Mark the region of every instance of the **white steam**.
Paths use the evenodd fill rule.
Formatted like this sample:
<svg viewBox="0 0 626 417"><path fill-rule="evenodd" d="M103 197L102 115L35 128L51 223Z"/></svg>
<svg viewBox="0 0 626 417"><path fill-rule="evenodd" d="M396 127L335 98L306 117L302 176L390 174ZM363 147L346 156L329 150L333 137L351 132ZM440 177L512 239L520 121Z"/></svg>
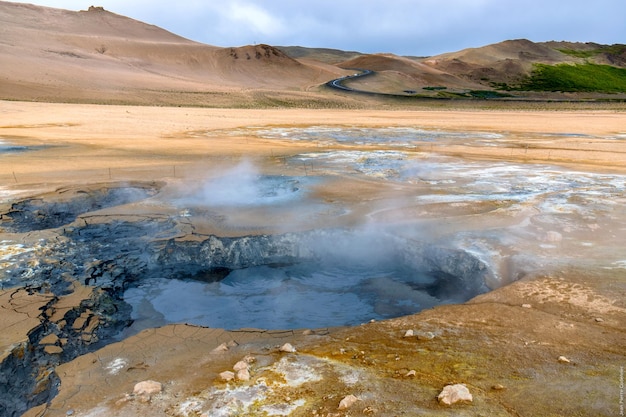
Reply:
<svg viewBox="0 0 626 417"><path fill-rule="evenodd" d="M298 197L300 189L300 180L289 177L262 175L257 167L246 159L237 165L227 169L218 176L207 180L203 180L199 186L191 191L187 191L186 195L182 200L182 204L208 207L248 207L269 205L284 202Z"/></svg>

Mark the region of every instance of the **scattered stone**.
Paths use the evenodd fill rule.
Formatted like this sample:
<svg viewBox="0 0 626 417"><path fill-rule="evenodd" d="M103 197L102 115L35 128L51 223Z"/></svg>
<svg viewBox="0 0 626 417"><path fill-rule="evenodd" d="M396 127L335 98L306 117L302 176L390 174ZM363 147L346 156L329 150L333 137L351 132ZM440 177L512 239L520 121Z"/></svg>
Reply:
<svg viewBox="0 0 626 417"><path fill-rule="evenodd" d="M243 361L249 364L252 364L256 362L256 358L254 356L250 355L246 355L243 359Z"/></svg>
<svg viewBox="0 0 626 417"><path fill-rule="evenodd" d="M251 377L248 369L246 368L247 369L242 369L238 371L236 376L238 380L242 381L246 381L250 380Z"/></svg>
<svg viewBox="0 0 626 417"><path fill-rule="evenodd" d="M413 337L414 335L414 331L412 330L407 330L404 335L405 338L409 337Z"/></svg>
<svg viewBox="0 0 626 417"><path fill-rule="evenodd" d="M234 371L237 372L241 370L246 369L246 371L249 367L249 366L248 362L244 361L240 361L236 363L233 368Z"/></svg>
<svg viewBox="0 0 626 417"><path fill-rule="evenodd" d="M604 320L605 319L599 317L595 318L595 321L601 323L599 322L604 322Z"/></svg>
<svg viewBox="0 0 626 417"><path fill-rule="evenodd" d="M559 356L558 358L558 362L563 363L569 363L571 362L567 357L563 356Z"/></svg>
<svg viewBox="0 0 626 417"><path fill-rule="evenodd" d="M219 375L222 380L228 382L228 381L232 381L235 377L235 373L231 371L225 371L219 374Z"/></svg>
<svg viewBox="0 0 626 417"><path fill-rule="evenodd" d="M115 404L117 406L121 406L133 400L133 396L128 394L125 394L124 397L116 401Z"/></svg>
<svg viewBox="0 0 626 417"><path fill-rule="evenodd" d="M530 308L528 309L532 308L532 305L530 304L524 303L526 304L522 304L521 307L526 308Z"/></svg>
<svg viewBox="0 0 626 417"><path fill-rule="evenodd" d="M421 332L417 334L417 339L420 340L431 340L435 338L435 334L431 332Z"/></svg>
<svg viewBox="0 0 626 417"><path fill-rule="evenodd" d="M349 408L353 406L358 400L358 398L351 394L344 398L340 401L338 409L340 410L344 410Z"/></svg>
<svg viewBox="0 0 626 417"><path fill-rule="evenodd" d="M225 343L223 343L221 344L212 350L212 353L220 353L228 351L229 349L228 345Z"/></svg>
<svg viewBox="0 0 626 417"><path fill-rule="evenodd" d="M141 401L146 402L150 401L152 395L162 393L162 384L156 381L151 380L147 380L137 383L134 387L133 394L135 394Z"/></svg>
<svg viewBox="0 0 626 417"><path fill-rule="evenodd" d="M281 352L292 353L296 352L296 350L290 343L286 343L279 349L280 351Z"/></svg>
<svg viewBox="0 0 626 417"><path fill-rule="evenodd" d="M503 390L505 389L504 385L500 384L495 384L490 388L493 390L498 391Z"/></svg>
<svg viewBox="0 0 626 417"><path fill-rule="evenodd" d="M416 372L415 370L411 370L404 376L409 377L414 377L416 376Z"/></svg>
<svg viewBox="0 0 626 417"><path fill-rule="evenodd" d="M458 402L472 402L473 398L466 385L462 384L454 384L445 386L442 391L437 398L440 404L450 405L454 404Z"/></svg>
<svg viewBox="0 0 626 417"><path fill-rule="evenodd" d="M74 414L74 410L73 409L69 409L66 413L67 416L72 416Z"/></svg>

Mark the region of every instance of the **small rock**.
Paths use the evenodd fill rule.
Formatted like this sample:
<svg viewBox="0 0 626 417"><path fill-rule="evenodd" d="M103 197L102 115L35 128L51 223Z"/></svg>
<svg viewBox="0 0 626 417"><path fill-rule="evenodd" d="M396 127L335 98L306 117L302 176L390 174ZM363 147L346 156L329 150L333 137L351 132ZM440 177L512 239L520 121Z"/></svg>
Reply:
<svg viewBox="0 0 626 417"><path fill-rule="evenodd" d="M601 323L599 322L604 322L604 320L605 319L599 317L595 318L595 321Z"/></svg>
<svg viewBox="0 0 626 417"><path fill-rule="evenodd" d="M156 381L151 380L148 380L137 383L134 387L133 393L141 400L145 402L150 401L152 395L157 394L162 392L162 384Z"/></svg>
<svg viewBox="0 0 626 417"><path fill-rule="evenodd" d="M251 377L248 369L246 368L247 369L242 369L238 371L236 376L238 380L242 381L246 381L250 380Z"/></svg>
<svg viewBox="0 0 626 417"><path fill-rule="evenodd" d="M232 380L236 377L235 376L234 372L229 371L225 371L219 374L219 375L222 380L227 382Z"/></svg>
<svg viewBox="0 0 626 417"><path fill-rule="evenodd" d="M306 336L314 334L313 333L313 331L309 329L307 329L302 332L302 335Z"/></svg>
<svg viewBox="0 0 626 417"><path fill-rule="evenodd" d="M125 394L124 397L116 401L115 404L116 406L120 406L133 400L133 397L130 395L129 394Z"/></svg>
<svg viewBox="0 0 626 417"><path fill-rule="evenodd" d="M524 303L526 304L522 304L521 307L526 308L530 308L528 309L532 308L532 305L530 304Z"/></svg>
<svg viewBox="0 0 626 417"><path fill-rule="evenodd" d="M431 340L435 338L435 334L431 332L421 332L417 334L417 339L420 340Z"/></svg>
<svg viewBox="0 0 626 417"><path fill-rule="evenodd" d="M404 376L407 377L414 377L416 376L416 372L415 370L411 370Z"/></svg>
<svg viewBox="0 0 626 417"><path fill-rule="evenodd" d="M569 363L571 362L567 357L563 356L559 356L558 358L558 362L563 363Z"/></svg>
<svg viewBox="0 0 626 417"><path fill-rule="evenodd" d="M358 400L358 398L351 394L344 398L340 401L338 409L340 410L344 410L349 408L355 404Z"/></svg>
<svg viewBox="0 0 626 417"><path fill-rule="evenodd" d="M244 369L248 370L249 366L248 362L244 361L239 361L233 366L233 370L236 372L237 372Z"/></svg>
<svg viewBox="0 0 626 417"><path fill-rule="evenodd" d="M228 345L225 343L223 343L221 344L212 350L212 353L220 353L228 351L229 349Z"/></svg>
<svg viewBox="0 0 626 417"><path fill-rule="evenodd" d="M473 398L466 385L462 384L446 385L442 391L437 398L440 404L451 405L461 401L472 402Z"/></svg>
<svg viewBox="0 0 626 417"><path fill-rule="evenodd" d="M254 356L250 355L246 355L243 359L243 361L249 364L252 364L256 362L256 358Z"/></svg>
<svg viewBox="0 0 626 417"><path fill-rule="evenodd" d="M413 337L414 335L414 331L412 330L407 330L404 335L405 338L409 337Z"/></svg>
<svg viewBox="0 0 626 417"><path fill-rule="evenodd" d="M491 389L494 390L498 391L503 390L505 389L504 385L500 384L496 384L492 386Z"/></svg>
<svg viewBox="0 0 626 417"><path fill-rule="evenodd" d="M296 350L290 343L286 343L279 349L280 351L281 352L292 353L296 352Z"/></svg>

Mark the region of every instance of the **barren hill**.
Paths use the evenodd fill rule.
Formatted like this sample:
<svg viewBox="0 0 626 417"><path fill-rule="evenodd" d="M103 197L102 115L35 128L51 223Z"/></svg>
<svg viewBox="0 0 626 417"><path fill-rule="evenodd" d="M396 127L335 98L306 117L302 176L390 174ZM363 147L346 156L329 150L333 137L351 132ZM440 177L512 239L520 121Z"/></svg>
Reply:
<svg viewBox="0 0 626 417"><path fill-rule="evenodd" d="M417 97L426 96L445 98L497 98L514 97L518 99L540 98L595 99L624 99L626 95L626 45L602 45L590 43L552 42L536 43L523 39L506 41L477 48L473 48L426 58L409 58L390 55L363 55L339 64L345 68L360 68L377 71L374 76L346 81L349 86L354 89Z"/></svg>
<svg viewBox="0 0 626 417"><path fill-rule="evenodd" d="M515 82L530 74L534 63L554 64L566 62L576 62L574 58L546 45L532 42L524 39L506 41L478 48L471 48L456 52L444 54L424 60L425 64L437 69L478 82L484 81L499 82Z"/></svg>
<svg viewBox="0 0 626 417"><path fill-rule="evenodd" d="M344 87L376 94L386 99L398 97L477 98L514 98L624 99L626 95L626 45L601 45L589 43L553 42L535 43L523 38L426 58L401 57L390 54L366 54L322 48L278 47L263 44L221 48L189 40L157 27L95 7L79 12L0 1L0 99L73 102L246 107L253 106L359 106L376 96L360 97L345 91L333 91L324 87L328 81L353 74L355 68L375 71L371 76L342 78Z"/></svg>
<svg viewBox="0 0 626 417"><path fill-rule="evenodd" d="M451 88L478 88L479 86L451 73L435 68L413 59L389 54L375 54L371 55L363 55L339 64L343 68L348 68L368 69L376 72L376 76L354 83L355 88L364 89L371 91L388 92L393 91L400 92L404 90L415 90L431 86L447 86Z"/></svg>
<svg viewBox="0 0 626 417"><path fill-rule="evenodd" d="M304 91L312 85L321 84L342 74L342 69L321 64L301 63L268 45L259 45L236 48L221 48L191 41L154 26L112 13L99 7L91 7L86 11L76 12L17 3L0 2L0 26L3 30L0 45L0 98L55 101L153 103L174 104L178 103L206 105L230 95L236 95L235 100L249 100L250 90ZM211 97L200 97L205 92Z"/></svg>

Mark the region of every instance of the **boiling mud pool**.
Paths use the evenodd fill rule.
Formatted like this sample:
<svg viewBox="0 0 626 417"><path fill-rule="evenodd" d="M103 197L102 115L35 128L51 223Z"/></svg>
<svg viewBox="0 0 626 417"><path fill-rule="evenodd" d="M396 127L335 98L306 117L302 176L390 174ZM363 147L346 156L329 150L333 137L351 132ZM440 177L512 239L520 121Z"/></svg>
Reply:
<svg viewBox="0 0 626 417"><path fill-rule="evenodd" d="M411 314L438 304L464 301L438 287L436 277L409 271L403 271L390 265L378 267L352 265L347 268L306 262L287 266L260 266L233 271L219 282L207 282L162 278L146 280L136 287L127 290L123 298L133 306L133 324L131 332L168 323L187 323L212 327L235 329L247 327L282 329L315 328L360 324L375 319L381 319Z"/></svg>
<svg viewBox="0 0 626 417"><path fill-rule="evenodd" d="M408 149L416 142L458 141L470 138L484 142L484 146L500 146L507 137L494 134L437 132L414 129L341 129L315 127L307 129L270 129L256 132L261 136L269 138L388 145L395 149L383 150L333 151L303 154L293 158L295 165L311 164L317 173L366 175L383 181L411 183L423 186L413 198L417 206L433 203L472 204L495 200L504 202L494 217L518 213L521 208L532 208L529 215L497 230L467 232L458 236L459 246L472 249L484 258L499 262L501 247L505 246L515 255L515 250L523 251L523 260L541 258L550 263L603 258L606 268L623 267L623 254L614 248L624 247L623 232L626 228L626 176L573 171L546 164L526 164L499 162L476 162L424 153L413 153ZM467 301L461 291L442 291L435 277L404 271L390 264L337 266L301 263L282 267L262 266L233 271L221 281L207 282L161 278L142 281L138 286L126 291L125 300L133 306L134 330L170 323L183 322L230 329L245 327L272 328L310 328L358 324L371 320L407 315L438 304ZM245 167L226 177L231 182L226 189L242 191L233 197L224 193L220 181L205 188L203 200L238 207L269 204L285 205L305 196L308 183L275 181L259 184L259 175Z"/></svg>

